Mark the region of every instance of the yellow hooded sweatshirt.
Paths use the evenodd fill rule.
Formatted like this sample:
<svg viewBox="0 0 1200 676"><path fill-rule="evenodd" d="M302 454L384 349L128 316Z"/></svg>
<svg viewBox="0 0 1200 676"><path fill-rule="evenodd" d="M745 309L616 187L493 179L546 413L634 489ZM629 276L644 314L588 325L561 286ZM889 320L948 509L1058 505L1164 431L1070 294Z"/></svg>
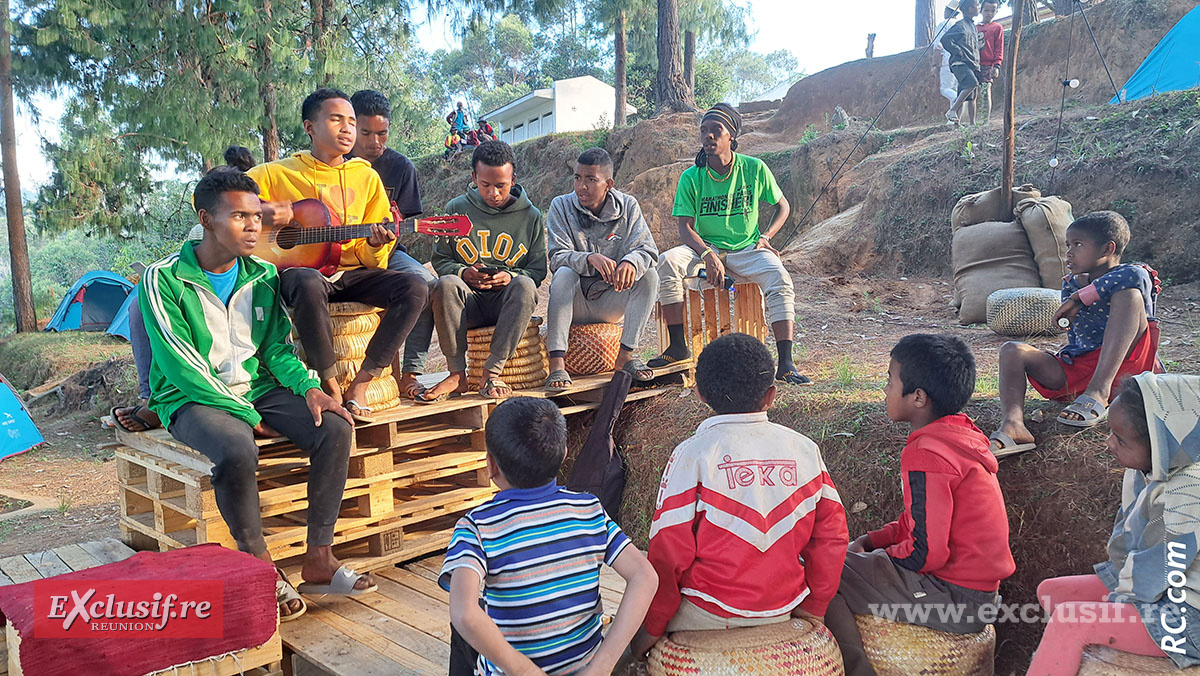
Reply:
<svg viewBox="0 0 1200 676"><path fill-rule="evenodd" d="M287 158L253 167L247 173L260 187L260 198L266 201L284 201L293 202L316 197L328 207L331 214L343 224L378 223L391 219L390 204L382 180L368 161L360 158L349 159L335 167L327 165L314 157L310 151L302 151ZM364 237L343 244L339 269L372 268L385 269L395 241L380 247L370 246Z"/></svg>

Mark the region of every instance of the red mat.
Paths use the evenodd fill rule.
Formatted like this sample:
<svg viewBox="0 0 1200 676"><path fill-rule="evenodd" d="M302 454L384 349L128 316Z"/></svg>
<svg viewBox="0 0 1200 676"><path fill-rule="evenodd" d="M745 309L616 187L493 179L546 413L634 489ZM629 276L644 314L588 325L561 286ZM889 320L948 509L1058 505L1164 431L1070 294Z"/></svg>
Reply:
<svg viewBox="0 0 1200 676"><path fill-rule="evenodd" d="M73 676L87 675L135 676L264 644L276 632L275 567L252 556L210 543L164 553L141 552L124 561L33 582L0 587L0 622L7 618L21 635L20 660L25 676ZM50 620L52 591L66 581L112 581L116 580L147 581L176 580L181 582L163 588L184 598L212 595L207 628L201 622L172 619L167 624L169 632L220 634L217 638L167 637L162 630L140 631L132 635L106 635L71 638L40 636L36 634L61 631L65 619ZM106 599L107 592L92 597L84 607L90 608ZM62 603L60 609L68 614L79 606L71 600ZM134 584L125 587L149 589L157 585ZM90 621L112 622L108 617L91 617ZM90 586L82 584L79 593L84 595ZM215 619L218 609L221 617L218 630ZM73 631L81 629L83 623L75 622Z"/></svg>

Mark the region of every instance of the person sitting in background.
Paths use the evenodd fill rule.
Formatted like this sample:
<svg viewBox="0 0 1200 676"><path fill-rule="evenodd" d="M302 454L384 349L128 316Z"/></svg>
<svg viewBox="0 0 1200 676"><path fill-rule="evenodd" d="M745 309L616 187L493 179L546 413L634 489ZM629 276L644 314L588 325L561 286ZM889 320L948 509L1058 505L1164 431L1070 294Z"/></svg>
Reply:
<svg viewBox="0 0 1200 676"><path fill-rule="evenodd" d="M1120 508L1107 546L1108 560L1095 566L1095 574L1050 578L1038 585L1037 596L1050 617L1026 676L1074 676L1079 670L1082 652L1088 644L1100 644L1126 653L1169 658L1177 669L1200 665L1200 625L1195 616L1200 607L1200 570L1197 545L1200 540L1200 504L1194 497L1200 480L1200 377L1143 374L1127 378L1110 408L1107 450L1125 470Z"/></svg>
<svg viewBox="0 0 1200 676"><path fill-rule="evenodd" d="M415 167L409 158L386 146L390 129L390 103L382 93L371 90L361 90L351 96L351 102L354 107L359 132L352 155L368 160L380 176L391 204L394 218L398 221L421 215L423 209ZM422 389L416 378L423 373L434 330L434 324L428 301L404 343L403 358L393 363L393 373L397 374L400 393L410 399ZM423 279L431 291L437 278L428 268L408 254L404 246L397 243L388 260L387 269L415 275Z"/></svg>
<svg viewBox="0 0 1200 676"><path fill-rule="evenodd" d="M485 120L480 119L478 123L477 131L482 142L493 140L495 140L495 134L492 125Z"/></svg>
<svg viewBox="0 0 1200 676"><path fill-rule="evenodd" d="M1005 342L999 353L999 393L1002 422L991 438L994 452L1014 453L1035 449L1034 437L1023 421L1026 381L1046 399L1074 402L1064 408L1057 421L1072 427L1091 427L1105 420L1109 395L1126 377L1147 371L1163 371L1157 357L1159 331L1154 309L1160 287L1156 273L1144 265L1122 263L1122 256L1131 238L1127 221L1115 211L1092 212L1075 220L1066 231L1067 247L1066 266L1070 273L1062 280L1062 305L1055 318L1069 321L1068 344L1055 355L1017 341Z"/></svg>
<svg viewBox="0 0 1200 676"><path fill-rule="evenodd" d="M613 188L613 162L603 148L590 148L578 157L574 176L575 190L552 200L547 220L551 281L547 327L550 372L546 385L547 390L562 391L573 383L564 366L570 327L574 324L625 322L615 368L629 370L637 382L653 380L653 371L633 355L656 299L659 282L656 267L658 250L636 199Z"/></svg>
<svg viewBox="0 0 1200 676"><path fill-rule="evenodd" d="M485 432L488 473L501 492L457 521L438 581L450 593L451 645L449 676L504 674L610 674L643 619L657 582L653 568L603 509L596 496L565 490L554 481L567 452L567 424L557 405L545 399L518 397L504 401L488 417ZM611 567L627 582L619 606L607 631L603 631L599 576L603 564Z"/></svg>
<svg viewBox="0 0 1200 676"><path fill-rule="evenodd" d="M664 471L650 533L648 557L658 573L659 585L643 626L630 649L640 659L667 632L747 627L787 621L794 615L821 619L835 594L848 540L845 511L816 444L805 436L768 420L767 413L776 397L771 356L762 342L746 334L734 333L717 338L700 353L696 368L696 392L717 414L702 422L693 436L676 447ZM733 480L734 475L748 467L754 468L752 481Z"/></svg>
<svg viewBox="0 0 1200 676"><path fill-rule="evenodd" d="M1008 517L997 476L998 462L988 449L987 438L962 411L973 393L976 380L975 357L961 338L945 335L912 334L901 339L892 350L884 393L888 418L895 422L908 422L912 429L899 460L905 508L897 520L855 539L847 550L838 593L830 605L825 622L841 648L846 676L874 676L854 615L874 614L952 633L978 633L986 628L978 609L999 602L999 582L1015 573L1016 566L1010 550ZM918 605L929 611L904 614Z"/></svg>
<svg viewBox="0 0 1200 676"><path fill-rule="evenodd" d="M732 276L755 283L762 289L778 352L777 380L791 384L808 384L812 381L798 372L792 360L795 296L792 279L770 242L787 220L791 209L769 168L761 160L735 152L742 123L741 116L729 104L719 103L704 114L700 127L701 151L679 179L672 215L678 218L679 234L683 244L661 254L659 263L660 301L669 336L668 349L647 364L654 369L690 358L684 327L685 282L704 269L710 286L722 286L727 269ZM758 201L778 206L767 230L761 233L758 226Z"/></svg>

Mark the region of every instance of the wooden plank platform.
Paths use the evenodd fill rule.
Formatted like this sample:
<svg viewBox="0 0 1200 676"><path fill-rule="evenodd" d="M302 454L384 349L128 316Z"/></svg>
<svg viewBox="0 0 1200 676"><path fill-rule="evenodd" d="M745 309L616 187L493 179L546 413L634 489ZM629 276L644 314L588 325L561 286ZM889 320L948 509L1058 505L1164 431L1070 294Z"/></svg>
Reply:
<svg viewBox="0 0 1200 676"><path fill-rule="evenodd" d="M355 597L306 597L309 612L295 621L281 623L280 630L284 646L284 665L289 666L290 655L297 657L296 673L312 673L312 666L326 673L361 676L426 675L448 674L450 636L448 596L436 583L444 557L440 554L411 562L401 567L378 569L374 573L379 582L379 592ZM614 571L606 567L601 571L601 595L606 617L615 614L625 583Z"/></svg>

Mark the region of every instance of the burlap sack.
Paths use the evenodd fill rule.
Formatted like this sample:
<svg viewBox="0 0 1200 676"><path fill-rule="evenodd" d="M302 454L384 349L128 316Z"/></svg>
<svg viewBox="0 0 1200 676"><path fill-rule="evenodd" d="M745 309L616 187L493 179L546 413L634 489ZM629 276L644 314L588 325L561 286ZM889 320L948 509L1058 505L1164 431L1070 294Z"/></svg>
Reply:
<svg viewBox="0 0 1200 676"><path fill-rule="evenodd" d="M1006 210L1000 202L1000 188L965 196L958 201L952 210L951 217L952 233L960 228L987 222L1003 222L1011 220L1014 208L1024 199L1041 197L1041 193L1031 185L1027 184L1013 188L1012 203Z"/></svg>
<svg viewBox="0 0 1200 676"><path fill-rule="evenodd" d="M1041 285L1046 288L1061 289L1062 279L1066 274L1065 260L1066 250L1065 233L1073 219L1071 204L1057 196L1022 199L1015 209L1016 217L1021 224L1030 242L1041 279Z"/></svg>
<svg viewBox="0 0 1200 676"><path fill-rule="evenodd" d="M1041 282L1028 238L1020 224L1014 221L983 223L960 229L954 233L952 244L952 257L955 281L955 298L960 324L971 324L985 321L988 295L1000 289L1039 286Z"/></svg>

